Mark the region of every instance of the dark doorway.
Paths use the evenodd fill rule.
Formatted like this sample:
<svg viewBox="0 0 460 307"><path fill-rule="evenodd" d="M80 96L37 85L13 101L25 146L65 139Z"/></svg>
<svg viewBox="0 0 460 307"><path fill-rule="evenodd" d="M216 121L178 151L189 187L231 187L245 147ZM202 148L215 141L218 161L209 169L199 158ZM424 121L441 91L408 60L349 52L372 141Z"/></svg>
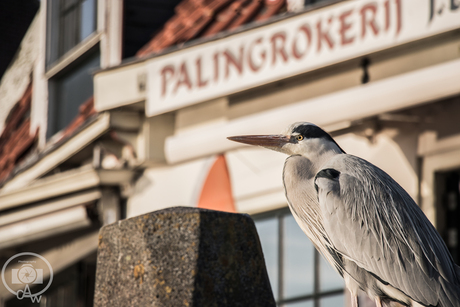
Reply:
<svg viewBox="0 0 460 307"><path fill-rule="evenodd" d="M460 264L460 248L459 244L460 222L460 169L445 171L436 173L435 177L436 183L436 199L437 221L437 228L445 242L454 260L458 264Z"/></svg>

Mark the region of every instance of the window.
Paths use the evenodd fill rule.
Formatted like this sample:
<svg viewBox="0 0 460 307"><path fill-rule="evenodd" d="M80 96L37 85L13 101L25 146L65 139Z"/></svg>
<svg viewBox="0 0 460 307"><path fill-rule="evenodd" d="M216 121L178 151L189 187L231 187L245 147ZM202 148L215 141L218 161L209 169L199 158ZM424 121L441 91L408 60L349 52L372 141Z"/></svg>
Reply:
<svg viewBox="0 0 460 307"><path fill-rule="evenodd" d="M48 0L47 35L47 65L48 67L62 57L66 53L81 42L96 30L96 16L97 0Z"/></svg>
<svg viewBox="0 0 460 307"><path fill-rule="evenodd" d="M97 52L91 55L69 71L56 76L49 80L49 104L48 125L47 136L50 137L56 133L67 127L78 114L80 105L90 98L93 94L93 86L92 71L100 66L100 54Z"/></svg>
<svg viewBox="0 0 460 307"><path fill-rule="evenodd" d="M315 249L313 245L297 224L287 207L285 209L254 216L256 226L260 239L273 292L279 306L292 307L331 307L344 306L344 282L342 278Z"/></svg>
<svg viewBox="0 0 460 307"><path fill-rule="evenodd" d="M46 63L48 69L53 71L48 80L49 94L48 121L47 138L67 127L75 118L78 114L80 105L89 99L93 94L93 82L91 72L100 66L100 54L97 40L91 40L91 44L79 44L96 31L97 0L47 0L47 40ZM72 57L65 56L76 47L79 52L74 52Z"/></svg>

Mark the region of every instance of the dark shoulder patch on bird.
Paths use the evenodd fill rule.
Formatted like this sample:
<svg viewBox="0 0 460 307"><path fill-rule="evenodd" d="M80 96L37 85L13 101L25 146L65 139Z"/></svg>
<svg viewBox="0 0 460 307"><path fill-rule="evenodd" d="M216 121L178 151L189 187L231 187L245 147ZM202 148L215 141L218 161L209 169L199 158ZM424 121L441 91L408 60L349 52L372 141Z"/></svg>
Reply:
<svg viewBox="0 0 460 307"><path fill-rule="evenodd" d="M331 168L326 168L328 169L323 169L316 174L314 182L315 188L318 193L318 191L319 189L316 183L316 180L319 178L325 178L330 180L334 180L340 176L340 172L336 170Z"/></svg>
<svg viewBox="0 0 460 307"><path fill-rule="evenodd" d="M330 141L336 144L339 149L344 153L346 152L335 142L335 141L328 133L319 127L314 125L309 125L303 124L294 128L292 132L301 134L303 137L308 138L322 138Z"/></svg>
<svg viewBox="0 0 460 307"><path fill-rule="evenodd" d="M315 180L318 178L325 178L333 180L334 179L338 178L340 174L340 172L336 170L331 168L326 168L328 169L323 169L316 174L315 179Z"/></svg>

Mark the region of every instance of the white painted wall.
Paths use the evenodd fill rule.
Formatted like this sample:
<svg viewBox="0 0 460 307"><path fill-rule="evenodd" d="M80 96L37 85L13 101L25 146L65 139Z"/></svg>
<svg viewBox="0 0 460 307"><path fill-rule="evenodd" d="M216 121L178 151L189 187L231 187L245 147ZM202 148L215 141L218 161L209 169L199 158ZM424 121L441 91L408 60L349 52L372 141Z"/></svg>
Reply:
<svg viewBox="0 0 460 307"><path fill-rule="evenodd" d="M3 131L6 118L11 109L24 93L31 80L31 74L33 70L34 64L38 56L38 36L40 28L39 19L40 13L37 13L22 41L18 49L16 56L4 74L0 81L0 133Z"/></svg>
<svg viewBox="0 0 460 307"><path fill-rule="evenodd" d="M128 198L127 209L127 217L131 217L153 211L175 206L195 206L197 194L201 190L202 184L203 171L208 168L208 159L201 159L177 165L147 168L142 175L136 182L134 187L132 196Z"/></svg>
<svg viewBox="0 0 460 307"><path fill-rule="evenodd" d="M282 181L282 172L285 160L287 156L281 153L258 147L246 146L236 150L230 151L226 153L227 161L231 178L232 190L234 196L236 208L239 212L252 213L267 211L287 206Z"/></svg>

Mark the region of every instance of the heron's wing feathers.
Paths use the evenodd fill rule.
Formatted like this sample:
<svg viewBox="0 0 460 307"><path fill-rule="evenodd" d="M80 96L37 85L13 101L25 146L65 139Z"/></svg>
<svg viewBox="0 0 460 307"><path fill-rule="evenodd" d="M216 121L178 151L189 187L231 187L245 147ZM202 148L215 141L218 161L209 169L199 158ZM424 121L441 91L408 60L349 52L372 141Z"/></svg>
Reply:
<svg viewBox="0 0 460 307"><path fill-rule="evenodd" d="M400 186L387 174L375 166L362 159L349 155L339 155L328 163L316 176L315 183L326 232L338 252L379 279L383 284L388 283L401 291L414 300L425 305L439 306L459 306L460 290L457 269L442 239L423 213L404 189Z"/></svg>

